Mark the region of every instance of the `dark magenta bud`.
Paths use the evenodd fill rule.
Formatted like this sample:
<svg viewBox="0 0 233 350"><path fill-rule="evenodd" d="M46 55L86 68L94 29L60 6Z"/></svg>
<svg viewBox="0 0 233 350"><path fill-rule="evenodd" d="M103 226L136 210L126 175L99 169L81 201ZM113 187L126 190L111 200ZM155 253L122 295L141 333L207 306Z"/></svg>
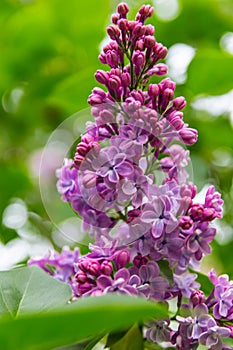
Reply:
<svg viewBox="0 0 233 350"><path fill-rule="evenodd" d="M184 97L183 96L179 96L181 97L178 97L173 100L173 104L174 108L178 111L182 109L186 106L186 101Z"/></svg>
<svg viewBox="0 0 233 350"><path fill-rule="evenodd" d="M191 216L182 216L179 221L179 226L184 230L188 230L192 227L193 223L193 220L189 217Z"/></svg>
<svg viewBox="0 0 233 350"><path fill-rule="evenodd" d="M128 12L129 12L129 8L127 4L127 3L122 2L122 3L119 4L117 8L117 12L123 17L125 18Z"/></svg>
<svg viewBox="0 0 233 350"><path fill-rule="evenodd" d="M86 283L88 279L87 275L85 274L87 273L82 272L78 272L75 274L75 278L76 282L80 283L83 284L81 283Z"/></svg>
<svg viewBox="0 0 233 350"><path fill-rule="evenodd" d="M203 291L199 290L194 290L196 291L193 291L191 295L190 300L192 303L194 307L199 304L200 304L204 303L205 299L205 295L204 295Z"/></svg>
<svg viewBox="0 0 233 350"><path fill-rule="evenodd" d="M117 40L120 36L120 30L116 27L112 25L111 25L107 27L107 32L109 36L112 40Z"/></svg>
<svg viewBox="0 0 233 350"><path fill-rule="evenodd" d="M191 216L191 217L193 220L197 220L201 218L203 214L204 209L203 205L196 203L198 204L193 204L190 209L189 212Z"/></svg>
<svg viewBox="0 0 233 350"><path fill-rule="evenodd" d="M149 35L145 37L144 44L146 48L153 48L155 46L156 42L156 40L154 36Z"/></svg>
<svg viewBox="0 0 233 350"><path fill-rule="evenodd" d="M138 254L138 255L134 257L133 262L134 265L138 268L139 268L143 265L146 265L148 261L147 257L143 256L140 254Z"/></svg>
<svg viewBox="0 0 233 350"><path fill-rule="evenodd" d="M190 146L196 143L198 137L197 130L192 128L181 128L183 129L179 130L179 135L183 141L186 145L190 145Z"/></svg>
<svg viewBox="0 0 233 350"><path fill-rule="evenodd" d="M118 269L119 269L127 265L130 261L130 254L128 250L123 250L121 251L117 253L116 252L115 258L116 264Z"/></svg>
<svg viewBox="0 0 233 350"><path fill-rule="evenodd" d="M105 275L110 276L112 274L113 270L111 262L110 262L106 260L104 261L103 261L100 267L100 272Z"/></svg>

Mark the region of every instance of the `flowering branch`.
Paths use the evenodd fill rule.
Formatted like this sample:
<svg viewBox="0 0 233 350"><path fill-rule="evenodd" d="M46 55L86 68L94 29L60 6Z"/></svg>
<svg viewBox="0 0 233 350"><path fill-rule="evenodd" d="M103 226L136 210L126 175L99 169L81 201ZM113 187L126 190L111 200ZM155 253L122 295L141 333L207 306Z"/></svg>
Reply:
<svg viewBox="0 0 233 350"><path fill-rule="evenodd" d="M77 248L73 252L66 248L60 254L48 255L39 261L31 260L28 264L36 264L55 277L71 285L74 299L89 295L96 296L108 293L119 293L139 296L168 304L173 298L177 303L177 312L169 318L151 322L145 325L147 341L154 343L166 342L178 349L197 349L199 343L205 345L210 349L231 349L222 343L222 338L233 337L233 284L226 275L218 277L213 269L208 276L214 287L211 295L205 295L197 281L198 275L189 270L197 270L204 255L212 253L210 245L217 231L211 226L212 221L222 217L223 201L212 185L208 188L204 203L197 202L195 185L187 181L189 177L187 169L190 160L189 153L184 147L193 145L197 140L197 131L189 127L183 120L183 109L186 104L184 97L174 97L176 84L167 77L156 84L149 84L149 78L155 75L160 76L167 74L167 66L163 63L157 63L166 57L167 49L155 39L153 26L144 23L153 14L153 8L149 5L142 5L134 21L127 20L128 8L127 3L121 3L112 17L112 24L107 29L110 40L99 57L101 63L111 66L109 71L97 70L94 77L104 88L95 87L88 99L96 123L88 123L86 132L77 145L74 159L65 159L63 167L57 171L58 180L57 187L64 201L70 203L73 209L83 220L83 227L95 241L88 254L81 256ZM173 328L172 320L176 322L176 328Z"/></svg>

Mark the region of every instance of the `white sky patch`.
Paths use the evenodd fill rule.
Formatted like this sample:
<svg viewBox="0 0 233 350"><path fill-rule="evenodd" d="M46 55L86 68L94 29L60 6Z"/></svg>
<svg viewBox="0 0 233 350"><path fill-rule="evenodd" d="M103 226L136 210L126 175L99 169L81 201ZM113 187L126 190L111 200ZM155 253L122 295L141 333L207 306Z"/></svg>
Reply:
<svg viewBox="0 0 233 350"><path fill-rule="evenodd" d="M229 114L232 126L233 126L233 90L232 90L227 93L222 95L214 96L198 97L200 98L195 99L192 105L194 109L207 112L213 116L217 117L222 115L225 114Z"/></svg>
<svg viewBox="0 0 233 350"><path fill-rule="evenodd" d="M187 77L187 69L195 54L195 49L192 47L188 45L182 43L178 43L169 48L169 49L166 61L169 71L169 76L176 82L180 84L184 83L186 81Z"/></svg>
<svg viewBox="0 0 233 350"><path fill-rule="evenodd" d="M169 21L173 20L178 16L180 12L180 8L178 0L153 0L153 3L155 10L156 15L161 19L165 21Z"/></svg>
<svg viewBox="0 0 233 350"><path fill-rule="evenodd" d="M233 55L233 32L228 32L226 33L221 37L220 42L220 46L227 52Z"/></svg>

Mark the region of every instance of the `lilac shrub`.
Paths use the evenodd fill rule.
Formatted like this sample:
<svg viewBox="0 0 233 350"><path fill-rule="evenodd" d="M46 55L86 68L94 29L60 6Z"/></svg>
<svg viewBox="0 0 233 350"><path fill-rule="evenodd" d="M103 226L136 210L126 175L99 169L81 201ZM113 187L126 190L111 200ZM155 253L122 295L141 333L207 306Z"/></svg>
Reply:
<svg viewBox="0 0 233 350"><path fill-rule="evenodd" d="M57 188L64 201L70 203L73 209L83 220L83 229L88 232L94 241L89 247L89 253L82 256L76 247L74 251L64 248L61 253L50 253L40 260L30 260L28 264L36 264L56 278L70 284L74 300L88 295L93 296L109 293L119 293L139 296L169 304L173 298L177 304L177 312L167 319L151 322L145 325L145 336L148 342L157 343L165 342L177 349L196 349L200 343L210 349L231 349L227 345L223 345L224 338L233 337L233 283L227 275L217 276L213 269L208 276L213 286L211 294L206 295L197 281L198 274L194 273L199 268L202 257L211 253L210 245L217 231L211 225L212 221L222 217L223 200L213 185L208 188L204 202L199 204L196 198L196 187L189 179L188 167L190 162L189 151L185 149L185 145L192 146L197 140L197 131L183 121L183 108L187 105L184 97L174 97L176 84L168 78L160 78L167 74L167 66L161 62L167 55L167 48L155 40L153 26L144 22L153 14L153 8L149 5L143 5L139 10L134 21L127 20L128 8L127 3L119 3L116 13L112 15L112 24L107 29L110 40L99 57L100 63L110 66L109 70L98 70L95 74L96 81L105 88L95 87L88 99L95 122L87 122L86 131L77 145L73 159L65 159L63 167L57 171ZM149 81L154 75L161 81L157 84Z"/></svg>

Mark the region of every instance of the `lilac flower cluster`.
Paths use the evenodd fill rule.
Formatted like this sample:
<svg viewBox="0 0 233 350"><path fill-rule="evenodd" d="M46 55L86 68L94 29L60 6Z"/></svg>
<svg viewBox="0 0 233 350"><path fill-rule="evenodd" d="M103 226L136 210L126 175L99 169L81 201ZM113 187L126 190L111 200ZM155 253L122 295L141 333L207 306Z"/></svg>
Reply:
<svg viewBox="0 0 233 350"><path fill-rule="evenodd" d="M155 75L159 77L167 74L167 66L159 61L166 57L167 49L155 39L153 26L145 24L145 20L153 14L153 8L149 5L142 5L133 22L127 19L128 7L126 3L120 3L107 30L110 40L99 57L101 63L111 66L109 71L98 70L95 75L97 82L105 88L95 87L88 99L95 122L87 124L86 131L77 145L74 159L65 159L63 167L57 171L57 188L64 201L70 203L73 209L83 219L83 227L94 239L95 243L90 245L90 252L82 257L77 248L73 252L65 247L61 253L50 253L40 260L31 260L28 264L36 264L55 277L71 285L74 299L89 295L95 296L114 292L139 296L166 303L173 299L177 300L177 314L170 319L161 320L147 324L146 339L154 343L168 342L177 349L197 349L198 344L206 345L208 349L231 349L222 343L222 338L233 336L233 284L225 275L218 277L212 269L209 277L214 286L210 296L199 290L200 284L196 281L198 275L189 271L197 269L203 256L211 253L210 245L217 231L210 225L214 219L222 217L223 200L213 186L209 186L203 204L196 201L196 186L188 181L189 152L183 146L194 144L197 140L197 131L189 127L183 120L183 109L186 104L184 97L174 97L175 83L168 78L163 79L157 84L149 84L149 79ZM176 322L177 328L173 329L172 321Z"/></svg>

